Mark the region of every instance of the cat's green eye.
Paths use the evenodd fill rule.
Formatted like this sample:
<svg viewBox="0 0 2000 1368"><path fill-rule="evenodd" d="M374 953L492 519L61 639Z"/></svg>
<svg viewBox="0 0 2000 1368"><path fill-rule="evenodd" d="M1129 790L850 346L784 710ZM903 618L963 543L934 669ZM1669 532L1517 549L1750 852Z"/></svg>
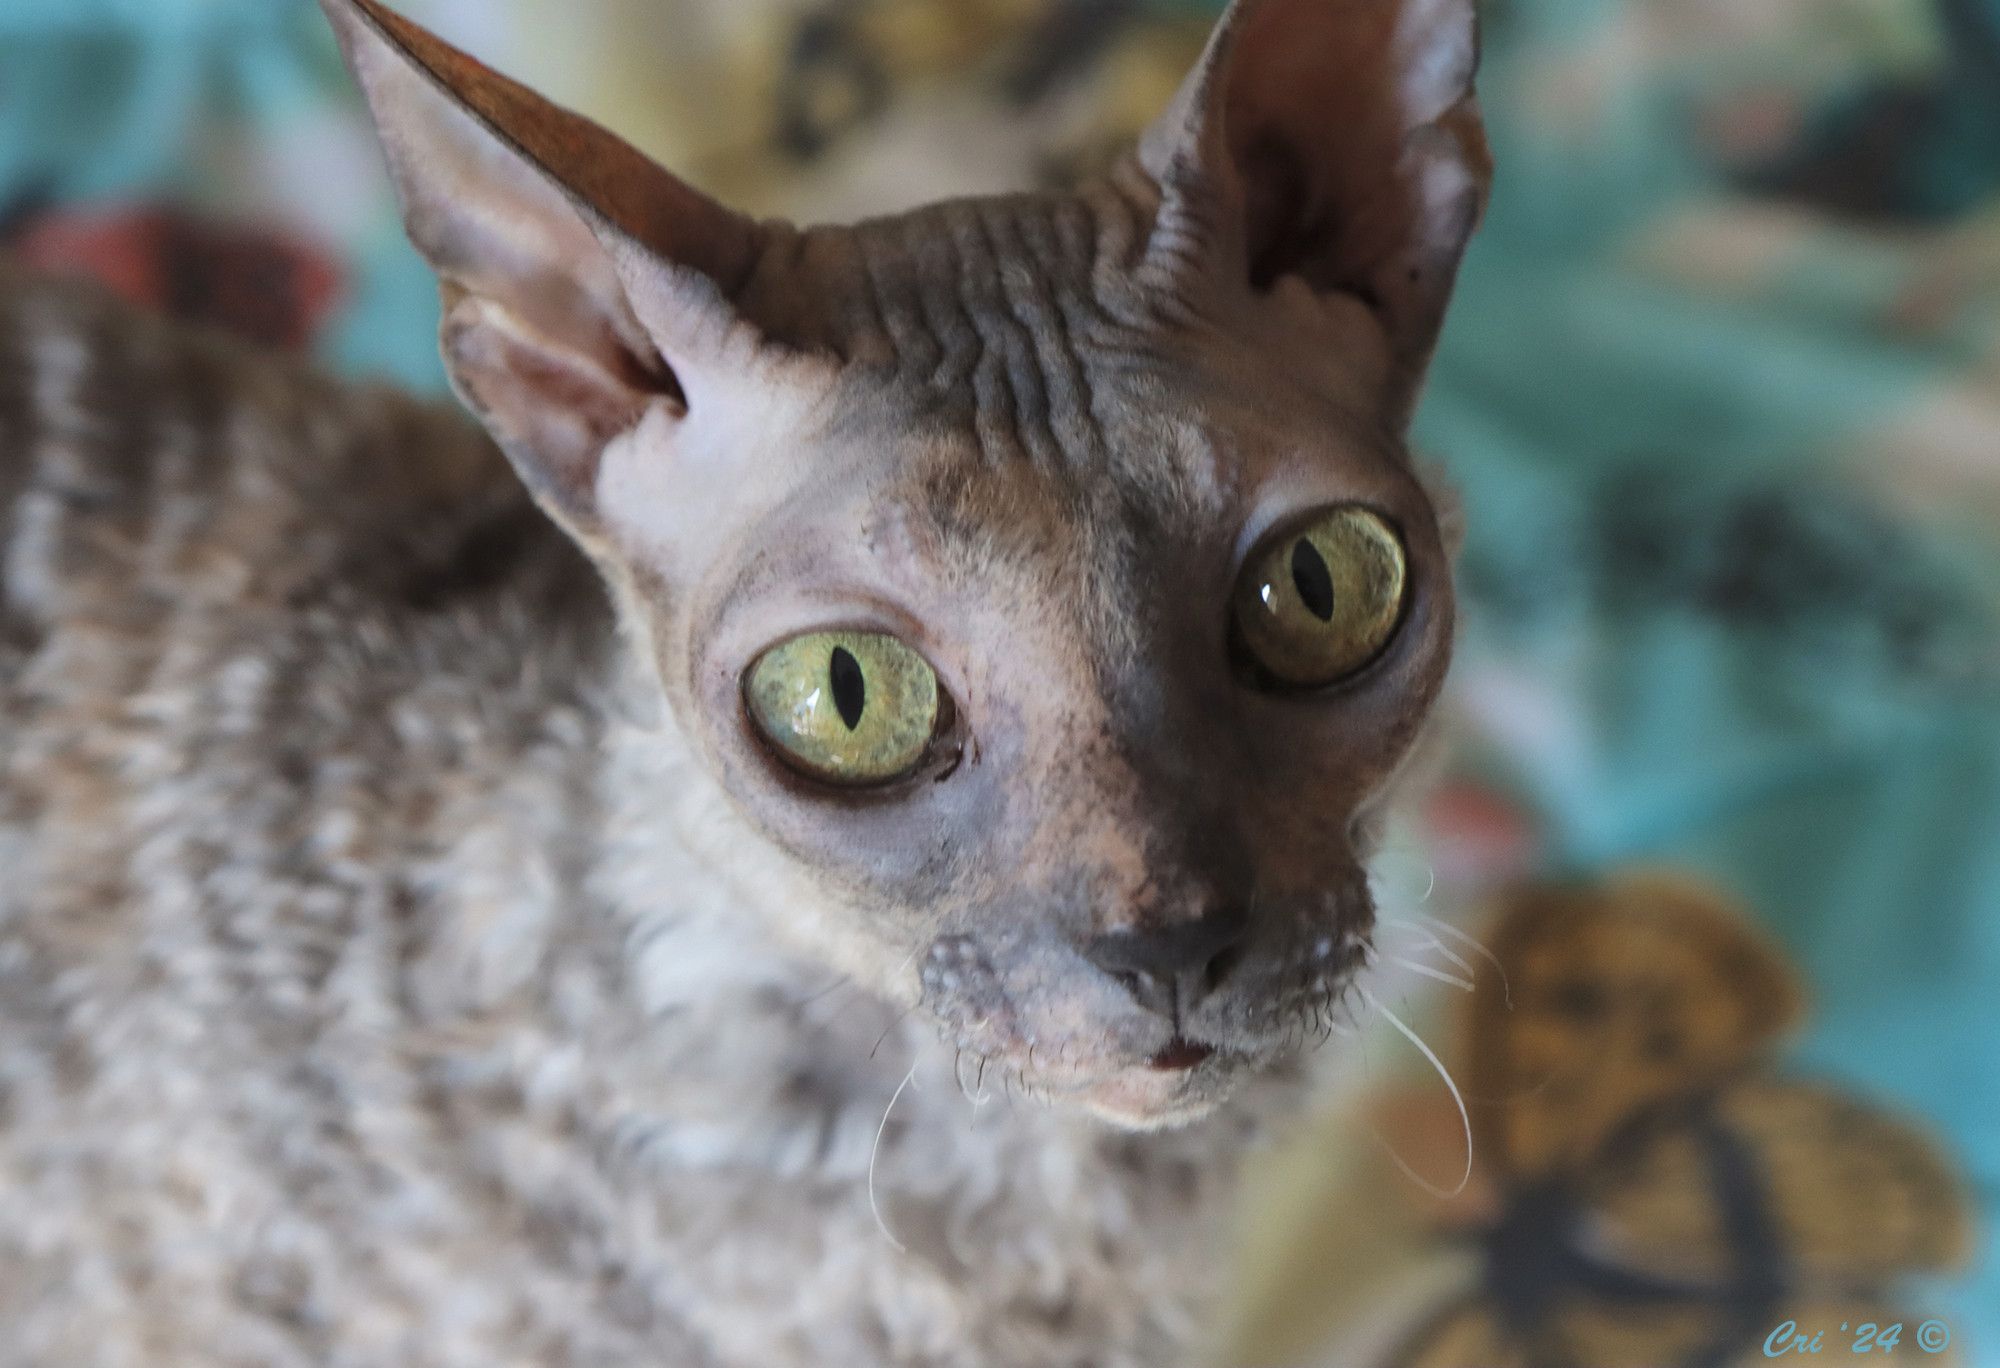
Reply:
<svg viewBox="0 0 2000 1368"><path fill-rule="evenodd" d="M827 782L856 786L883 784L911 773L922 763L944 720L947 704L934 671L922 657L891 635L862 631L830 631L801 635L769 649L752 665L744 682L748 714L766 738L792 766Z"/></svg>
<svg viewBox="0 0 2000 1368"><path fill-rule="evenodd" d="M1350 504L1325 510L1267 540L1253 555L1243 571L1234 596L1233 611L1239 642L1262 672L1282 686L1304 688L1330 685L1359 671L1385 649L1401 620L1406 592L1406 558L1398 533L1375 513Z"/></svg>

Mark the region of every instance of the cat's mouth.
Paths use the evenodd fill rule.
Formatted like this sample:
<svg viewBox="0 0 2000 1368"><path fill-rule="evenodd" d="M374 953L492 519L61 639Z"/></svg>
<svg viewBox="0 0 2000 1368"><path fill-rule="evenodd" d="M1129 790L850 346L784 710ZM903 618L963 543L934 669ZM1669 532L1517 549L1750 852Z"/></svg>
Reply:
<svg viewBox="0 0 2000 1368"><path fill-rule="evenodd" d="M1244 1084L1296 1046L1338 997L1359 957L1329 936L1305 977L1291 960L1272 960L1261 979L1239 984L1235 998L1215 997L1165 1015L1139 1009L1122 986L1106 977L1053 975L1036 953L997 960L992 950L966 935L940 937L923 959L920 998L959 1057L995 1066L1030 1094L1059 1106L1075 1106L1121 1128L1146 1130L1187 1124L1214 1111Z"/></svg>
<svg viewBox="0 0 2000 1368"><path fill-rule="evenodd" d="M1177 1035L1147 1061L1147 1067L1159 1072L1178 1072L1192 1069L1207 1061L1216 1053L1216 1046Z"/></svg>
<svg viewBox="0 0 2000 1368"><path fill-rule="evenodd" d="M1207 1115L1225 1102L1254 1061L1248 1056L1207 1043L1179 1037L1142 1062L1100 1078L1077 1094L1077 1100L1101 1119L1125 1129L1148 1130L1186 1125Z"/></svg>

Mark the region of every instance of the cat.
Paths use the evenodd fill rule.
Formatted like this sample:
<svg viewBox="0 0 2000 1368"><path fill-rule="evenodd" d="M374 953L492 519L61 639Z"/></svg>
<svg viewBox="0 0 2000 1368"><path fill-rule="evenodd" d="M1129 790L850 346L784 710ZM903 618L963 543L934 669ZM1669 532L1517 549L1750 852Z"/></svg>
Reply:
<svg viewBox="0 0 2000 1368"><path fill-rule="evenodd" d="M1453 591L1436 505L1412 470L1403 435L1487 181L1470 0L1237 0L1173 104L1116 170L1073 191L962 200L836 229L750 222L371 0L321 0L378 124L412 237L441 277L447 369L478 420L130 314L88 291L8 278L0 303L0 1365L921 1365L1159 1367L1198 1359L1227 1281L1229 1198L1268 1123L1310 1095L1309 1042L1339 1013L1367 956L1373 914L1362 859L1446 672Z"/></svg>

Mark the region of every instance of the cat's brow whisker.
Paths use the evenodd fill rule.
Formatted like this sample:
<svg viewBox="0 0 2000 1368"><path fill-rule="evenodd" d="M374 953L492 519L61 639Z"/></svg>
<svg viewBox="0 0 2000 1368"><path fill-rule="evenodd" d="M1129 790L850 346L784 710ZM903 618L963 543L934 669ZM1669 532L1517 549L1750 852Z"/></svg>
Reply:
<svg viewBox="0 0 2000 1368"><path fill-rule="evenodd" d="M1461 1119L1465 1145L1465 1165L1463 1174L1455 1187L1448 1189L1438 1187L1420 1175L1384 1140L1384 1147L1402 1172L1434 1197L1445 1201L1460 1196L1470 1184L1474 1159L1474 1144L1468 1109L1462 1093L1445 1064L1426 1042L1365 987L1361 993L1370 1008L1380 1013L1401 1034L1414 1045L1443 1080L1453 1099Z"/></svg>

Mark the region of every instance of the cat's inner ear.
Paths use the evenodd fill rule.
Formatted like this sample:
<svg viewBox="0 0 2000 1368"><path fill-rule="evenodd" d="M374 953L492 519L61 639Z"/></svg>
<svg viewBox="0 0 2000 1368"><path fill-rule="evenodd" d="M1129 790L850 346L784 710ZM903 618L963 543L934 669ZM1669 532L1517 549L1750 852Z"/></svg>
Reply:
<svg viewBox="0 0 2000 1368"><path fill-rule="evenodd" d="M1235 0L1173 104L1141 141L1141 162L1164 194L1154 244L1168 255L1210 271L1238 273L1255 289L1267 289L1282 276L1297 276L1318 292L1351 294L1373 309L1385 333L1397 376L1387 403L1404 419L1434 346L1461 256L1483 207L1491 168L1473 86L1478 53L1474 0Z"/></svg>
<svg viewBox="0 0 2000 1368"><path fill-rule="evenodd" d="M378 126L411 239L440 276L444 297L443 350L456 389L492 431L536 494L572 522L589 523L598 460L606 444L661 400L684 409L699 402L700 372L735 321L728 301L752 269L759 248L758 227L701 195L607 131L521 87L372 0L321 0Z"/></svg>

